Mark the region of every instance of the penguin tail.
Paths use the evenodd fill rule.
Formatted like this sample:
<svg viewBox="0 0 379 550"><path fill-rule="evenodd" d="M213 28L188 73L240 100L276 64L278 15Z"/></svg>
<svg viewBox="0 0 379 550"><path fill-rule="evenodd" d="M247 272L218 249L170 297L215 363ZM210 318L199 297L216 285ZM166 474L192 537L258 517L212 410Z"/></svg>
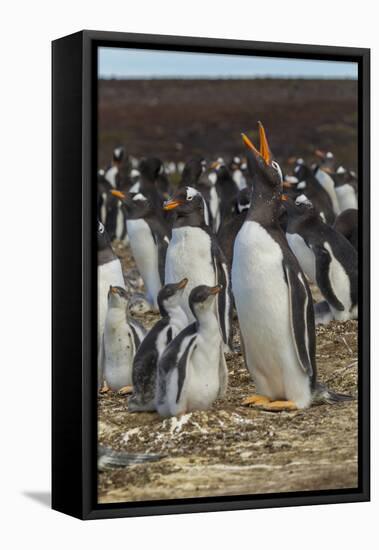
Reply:
<svg viewBox="0 0 379 550"><path fill-rule="evenodd" d="M325 384L317 383L313 393L312 400L313 404L319 405L327 403L328 404L335 404L348 401L354 400L354 397L350 395L335 392L326 387Z"/></svg>
<svg viewBox="0 0 379 550"><path fill-rule="evenodd" d="M163 455L155 454L133 453L118 452L110 449L102 449L102 453L99 453L98 460L98 470L103 471L109 469L126 467L130 465L139 464L147 462L151 462L158 461L163 458Z"/></svg>

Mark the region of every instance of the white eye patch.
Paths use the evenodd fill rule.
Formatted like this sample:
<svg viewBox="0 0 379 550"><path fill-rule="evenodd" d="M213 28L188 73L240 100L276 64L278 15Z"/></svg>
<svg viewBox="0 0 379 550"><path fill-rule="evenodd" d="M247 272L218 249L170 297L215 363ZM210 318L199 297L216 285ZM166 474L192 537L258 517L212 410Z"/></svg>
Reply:
<svg viewBox="0 0 379 550"><path fill-rule="evenodd" d="M343 166L339 166L336 172L337 173L339 174L344 173L346 172L345 168Z"/></svg>
<svg viewBox="0 0 379 550"><path fill-rule="evenodd" d="M304 165L304 161L303 158L298 158L296 162L296 164L302 165L303 163Z"/></svg>
<svg viewBox="0 0 379 550"><path fill-rule="evenodd" d="M147 199L142 193L138 193L133 197L133 201L147 201Z"/></svg>
<svg viewBox="0 0 379 550"><path fill-rule="evenodd" d="M186 187L186 199L187 201L191 201L195 196L200 194L197 190L191 187Z"/></svg>
<svg viewBox="0 0 379 550"><path fill-rule="evenodd" d="M296 187L298 189L305 189L306 187L306 183L305 181L301 181L301 183L300 181Z"/></svg>
<svg viewBox="0 0 379 550"><path fill-rule="evenodd" d="M105 229L104 230L104 226L99 220L98 222L98 232L101 234L103 234Z"/></svg>
<svg viewBox="0 0 379 550"><path fill-rule="evenodd" d="M130 176L133 178L140 176L140 174L139 170L138 170L134 168L133 168L130 173Z"/></svg>
<svg viewBox="0 0 379 550"><path fill-rule="evenodd" d="M334 156L332 152L327 152L326 154L326 158L331 159L329 158L334 158Z"/></svg>
<svg viewBox="0 0 379 550"><path fill-rule="evenodd" d="M296 205L300 205L303 204L307 206L312 206L312 204L306 196L305 194L301 194L296 198L295 203Z"/></svg>

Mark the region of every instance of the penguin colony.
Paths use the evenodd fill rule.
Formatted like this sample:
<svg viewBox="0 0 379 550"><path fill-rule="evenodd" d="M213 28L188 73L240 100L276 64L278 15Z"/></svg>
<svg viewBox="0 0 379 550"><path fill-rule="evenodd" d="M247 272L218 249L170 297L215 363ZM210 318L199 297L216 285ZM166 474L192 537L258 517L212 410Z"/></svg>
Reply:
<svg viewBox="0 0 379 550"><path fill-rule="evenodd" d="M316 343L315 325L358 318L358 185L356 173L337 164L331 152L315 151L316 163L307 163L302 157L285 161L286 175L274 159L263 124L258 122L259 144L255 145L247 135L242 134L243 154L230 160L193 158L185 164L165 163L155 157L140 159L126 158L124 148L114 149L111 165L98 173L98 371L99 391L115 391L128 395L129 412L156 411L162 416L175 416L210 408L215 400L227 393L228 377L225 353L233 353L232 315L237 317L245 365L255 384L257 393L248 397L241 387L241 400L244 405L271 411L303 409L317 403L339 403L351 397L333 392L318 381L315 355ZM123 276L120 261L111 247L114 239L130 246L137 268ZM133 313L149 311L159 313L159 318L149 332L133 318ZM323 299L314 304L309 283L317 286ZM135 293L142 278L145 294ZM174 174L178 183L173 187L170 176Z"/></svg>

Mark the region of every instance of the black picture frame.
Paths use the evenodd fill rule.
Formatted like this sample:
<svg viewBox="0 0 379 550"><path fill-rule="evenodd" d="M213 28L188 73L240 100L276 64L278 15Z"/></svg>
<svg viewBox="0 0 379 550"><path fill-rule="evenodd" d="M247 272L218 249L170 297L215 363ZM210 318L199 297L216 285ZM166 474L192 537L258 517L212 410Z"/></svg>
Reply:
<svg viewBox="0 0 379 550"><path fill-rule="evenodd" d="M370 497L370 213L370 49L293 44L91 31L82 31L52 42L52 111L53 249L52 376L52 508L81 519L89 519L289 506L368 501ZM97 50L98 46L105 46L247 55L258 55L293 58L350 61L358 62L359 116L359 180L361 184L359 199L360 270L359 323L359 486L355 489L257 495L199 498L164 501L135 502L108 505L96 503L97 444L96 399L97 392L96 357L96 243L93 237L96 233L94 184L97 168Z"/></svg>

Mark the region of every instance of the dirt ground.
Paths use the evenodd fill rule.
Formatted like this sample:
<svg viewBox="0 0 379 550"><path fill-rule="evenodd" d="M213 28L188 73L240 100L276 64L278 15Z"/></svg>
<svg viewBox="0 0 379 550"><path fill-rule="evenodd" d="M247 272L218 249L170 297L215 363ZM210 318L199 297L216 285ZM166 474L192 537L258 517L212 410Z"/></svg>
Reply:
<svg viewBox="0 0 379 550"><path fill-rule="evenodd" d="M240 494L255 494L357 487L357 399L337 405L318 405L304 411L286 412L267 412L242 406L241 400L255 391L241 354L238 330L235 330L235 353L228 355L229 385L225 398L218 400L209 411L191 413L178 418L162 419L155 413L127 413L127 397L109 393L98 396L98 421L99 443L117 450L160 454L164 457L157 462L134 465L123 469L108 470L99 474L98 491L99 502L103 503ZM357 321L349 321L344 323L333 322L326 327L317 327L317 363L320 380L333 390L357 397ZM134 265L129 251L118 247L125 272ZM152 314L145 314L141 319L147 327L152 325L158 317Z"/></svg>

